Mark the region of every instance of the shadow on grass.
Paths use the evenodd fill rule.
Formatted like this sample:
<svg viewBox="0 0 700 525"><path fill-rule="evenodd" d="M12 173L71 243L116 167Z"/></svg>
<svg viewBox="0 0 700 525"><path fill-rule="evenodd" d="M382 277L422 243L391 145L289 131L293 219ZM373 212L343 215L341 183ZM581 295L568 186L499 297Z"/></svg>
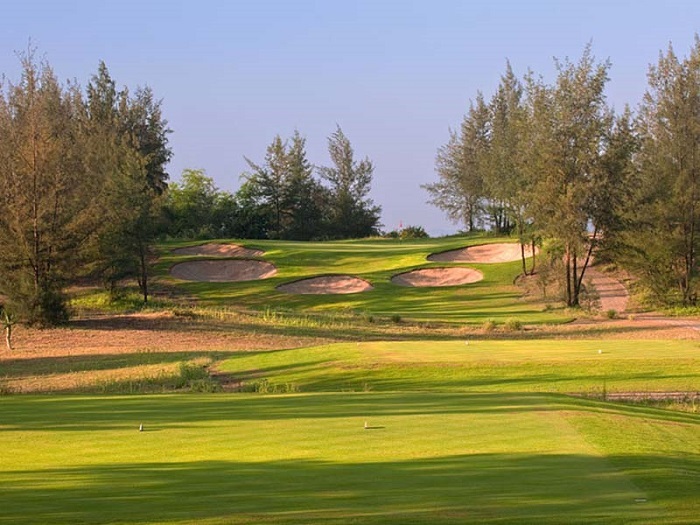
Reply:
<svg viewBox="0 0 700 525"><path fill-rule="evenodd" d="M198 358L215 359L230 355L214 352L196 352L143 352L68 356L17 358L4 359L0 363L0 376L6 378L14 378L29 375L34 376L108 370L114 370L122 368L159 364L167 365L192 360Z"/></svg>
<svg viewBox="0 0 700 525"><path fill-rule="evenodd" d="M522 393L385 393L374 392L370 393L335 393L272 395L217 394L207 395L81 396L5 396L0 404L0 431L23 430L37 430L84 431L134 428L142 421L151 429L176 428L218 421L292 420L299 419L352 418L358 417L375 420L384 416L451 414L499 414L572 410L595 412L610 412L624 416L700 425L700 415L665 410L643 406L616 404L558 394Z"/></svg>
<svg viewBox="0 0 700 525"><path fill-rule="evenodd" d="M177 461L99 464L68 468L27 469L0 473L0 521L16 524L43 523L194 523L209 519L219 523L399 523L536 523L540 524L583 523L613 524L690 523L697 519L696 488L675 478L679 473L700 470L700 456L682 459L652 455L606 457L580 454L470 454L396 461L346 463L320 460L242 461ZM647 487L662 489L651 493L642 492Z"/></svg>

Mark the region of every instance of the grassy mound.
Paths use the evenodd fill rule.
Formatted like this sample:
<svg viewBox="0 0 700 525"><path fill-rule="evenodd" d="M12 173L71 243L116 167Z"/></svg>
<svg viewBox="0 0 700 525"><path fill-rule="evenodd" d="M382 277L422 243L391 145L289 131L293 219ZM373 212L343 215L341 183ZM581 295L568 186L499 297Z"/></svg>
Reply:
<svg viewBox="0 0 700 525"><path fill-rule="evenodd" d="M601 396L606 392L700 391L700 352L695 341L566 340L470 341L452 341L344 343L297 349L241 353L224 361L219 367L250 388L264 380L268 389L290 385L303 392L320 391L371 391L502 392L562 392Z"/></svg>

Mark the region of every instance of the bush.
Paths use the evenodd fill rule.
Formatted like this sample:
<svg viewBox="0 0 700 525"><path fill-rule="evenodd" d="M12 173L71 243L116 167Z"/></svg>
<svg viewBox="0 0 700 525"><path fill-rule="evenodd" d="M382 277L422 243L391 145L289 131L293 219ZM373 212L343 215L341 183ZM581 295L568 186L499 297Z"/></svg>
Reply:
<svg viewBox="0 0 700 525"><path fill-rule="evenodd" d="M505 321L504 326L506 330L513 331L519 331L523 329L523 327L522 322L518 319L512 318L510 318Z"/></svg>
<svg viewBox="0 0 700 525"><path fill-rule="evenodd" d="M179 368L179 374L176 381L175 387L179 389L188 389L193 392L208 393L220 391L221 387L218 382L211 378L205 366L199 365L192 363L182 362Z"/></svg>
<svg viewBox="0 0 700 525"><path fill-rule="evenodd" d="M495 330L497 325L496 326L496 322L492 319L487 319L482 325L482 329L486 332L491 332Z"/></svg>
<svg viewBox="0 0 700 525"><path fill-rule="evenodd" d="M428 238L429 236L428 234L422 226L407 226L400 231L399 235L401 239L409 239Z"/></svg>
<svg viewBox="0 0 700 525"><path fill-rule="evenodd" d="M402 320L401 316L397 314L393 314L390 318L390 319L392 322L397 324L401 322Z"/></svg>
<svg viewBox="0 0 700 525"><path fill-rule="evenodd" d="M614 309L610 309L606 311L606 317L609 319L616 319L618 318L618 314L616 310Z"/></svg>

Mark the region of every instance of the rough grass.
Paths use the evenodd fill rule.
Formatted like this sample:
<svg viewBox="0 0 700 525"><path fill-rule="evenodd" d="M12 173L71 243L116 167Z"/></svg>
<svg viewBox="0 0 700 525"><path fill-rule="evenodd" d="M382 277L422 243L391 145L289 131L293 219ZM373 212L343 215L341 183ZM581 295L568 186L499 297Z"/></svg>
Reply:
<svg viewBox="0 0 700 525"><path fill-rule="evenodd" d="M234 395L95 397L8 397L0 403L2 467L0 474L0 522L15 523L401 523L691 523L700 512L697 490L700 470L700 417L646 408L619 406L555 395L396 393L345 394L270 396Z"/></svg>

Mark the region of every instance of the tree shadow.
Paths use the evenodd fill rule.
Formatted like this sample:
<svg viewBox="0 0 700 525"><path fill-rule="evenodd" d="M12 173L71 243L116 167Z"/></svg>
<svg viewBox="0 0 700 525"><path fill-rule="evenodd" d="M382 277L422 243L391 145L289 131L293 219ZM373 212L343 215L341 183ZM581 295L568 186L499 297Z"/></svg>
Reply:
<svg viewBox="0 0 700 525"><path fill-rule="evenodd" d="M643 524L663 522L689 523L697 519L694 487L673 481L673 474L700 470L700 457L681 459L655 455L603 456L576 454L468 454L406 460L357 463L298 459L270 461L180 461L173 459L164 461L122 462L67 468L30 469L0 473L0 521L11 523L98 523L195 522L203 520L231 523L504 523L598 523ZM676 490L648 493L637 487L661 486Z"/></svg>

